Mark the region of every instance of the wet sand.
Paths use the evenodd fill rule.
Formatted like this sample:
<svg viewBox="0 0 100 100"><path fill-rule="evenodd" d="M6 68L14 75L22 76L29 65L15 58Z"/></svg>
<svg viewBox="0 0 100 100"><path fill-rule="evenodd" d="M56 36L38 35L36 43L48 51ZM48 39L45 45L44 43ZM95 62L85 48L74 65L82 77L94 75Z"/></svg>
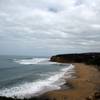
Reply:
<svg viewBox="0 0 100 100"><path fill-rule="evenodd" d="M74 66L75 64L76 77L78 77L70 80L67 80L67 84L69 84L73 87L70 89L64 89L53 91L48 92L44 94L44 97L48 98L46 99L49 100L100 100L99 96L100 96L100 71L99 71L93 66L80 63L73 63ZM97 94L97 98L95 98L96 92Z"/></svg>

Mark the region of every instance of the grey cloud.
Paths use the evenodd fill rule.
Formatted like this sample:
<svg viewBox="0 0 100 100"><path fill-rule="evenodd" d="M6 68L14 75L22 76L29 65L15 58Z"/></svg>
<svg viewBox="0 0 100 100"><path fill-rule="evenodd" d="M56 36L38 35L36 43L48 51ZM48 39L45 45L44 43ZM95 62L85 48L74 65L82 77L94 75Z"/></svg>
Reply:
<svg viewBox="0 0 100 100"><path fill-rule="evenodd" d="M2 54L3 52L2 48L3 49L7 48L12 48L15 52L16 54L16 49L14 49L14 42L22 50L28 50L33 53L35 53L31 50L38 50L38 51L42 50L46 51L47 48L50 53L54 52L56 53L59 52L77 52L96 51L100 51L100 46L99 48L100 42L100 14L100 8L99 6L100 2L99 0L93 1L95 0L64 0L62 3L62 0L49 0L51 1L43 0L0 0L0 42L1 49L0 53ZM3 44L6 46L4 47L1 46Z"/></svg>

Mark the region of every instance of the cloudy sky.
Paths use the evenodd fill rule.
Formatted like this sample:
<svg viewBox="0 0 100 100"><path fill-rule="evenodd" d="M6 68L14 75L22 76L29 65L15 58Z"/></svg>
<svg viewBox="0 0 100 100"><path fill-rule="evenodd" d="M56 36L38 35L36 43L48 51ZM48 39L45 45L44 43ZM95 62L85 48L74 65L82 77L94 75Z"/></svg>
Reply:
<svg viewBox="0 0 100 100"><path fill-rule="evenodd" d="M49 55L63 53L84 52L92 52L100 51L100 0L0 0L0 54L25 55Z"/></svg>

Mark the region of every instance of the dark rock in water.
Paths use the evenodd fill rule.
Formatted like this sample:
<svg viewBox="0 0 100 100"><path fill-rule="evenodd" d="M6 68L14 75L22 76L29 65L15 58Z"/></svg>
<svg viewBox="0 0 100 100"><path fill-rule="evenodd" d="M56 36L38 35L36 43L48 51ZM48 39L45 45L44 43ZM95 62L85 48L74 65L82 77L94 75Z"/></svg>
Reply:
<svg viewBox="0 0 100 100"><path fill-rule="evenodd" d="M100 53L81 53L79 54L66 54L56 55L51 57L50 61L64 63L83 63L95 65L99 66L100 64ZM99 68L99 67L98 66L98 68Z"/></svg>

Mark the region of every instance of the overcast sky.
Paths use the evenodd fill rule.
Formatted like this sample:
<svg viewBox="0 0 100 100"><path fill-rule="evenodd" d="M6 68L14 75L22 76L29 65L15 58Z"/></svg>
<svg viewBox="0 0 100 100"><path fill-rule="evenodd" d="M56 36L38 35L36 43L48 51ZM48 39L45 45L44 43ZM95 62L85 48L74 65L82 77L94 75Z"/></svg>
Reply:
<svg viewBox="0 0 100 100"><path fill-rule="evenodd" d="M92 52L100 51L100 0L0 0L0 54L25 55L50 55L62 53L85 52Z"/></svg>

